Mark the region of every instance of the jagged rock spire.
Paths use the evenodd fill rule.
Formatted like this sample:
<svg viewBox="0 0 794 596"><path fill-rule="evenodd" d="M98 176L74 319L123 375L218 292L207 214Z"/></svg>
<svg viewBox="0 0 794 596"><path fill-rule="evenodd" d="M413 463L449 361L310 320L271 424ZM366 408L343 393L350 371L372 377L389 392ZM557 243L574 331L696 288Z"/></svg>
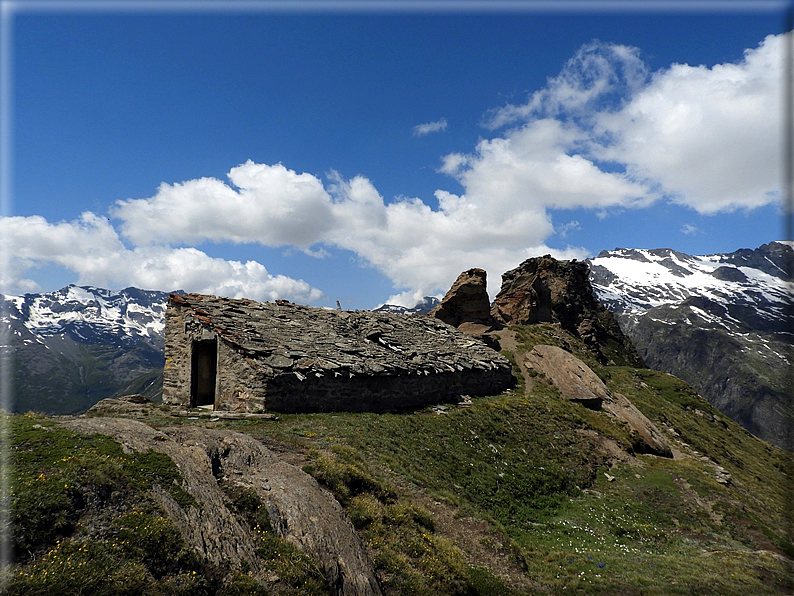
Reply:
<svg viewBox="0 0 794 596"><path fill-rule="evenodd" d="M584 341L604 363L611 361L636 366L643 366L642 360L629 339L624 335L613 316L595 297L588 277L589 269L585 262L556 260L549 255L529 259L502 275L502 287L491 308L491 315L497 322L505 325L516 324L555 323Z"/></svg>

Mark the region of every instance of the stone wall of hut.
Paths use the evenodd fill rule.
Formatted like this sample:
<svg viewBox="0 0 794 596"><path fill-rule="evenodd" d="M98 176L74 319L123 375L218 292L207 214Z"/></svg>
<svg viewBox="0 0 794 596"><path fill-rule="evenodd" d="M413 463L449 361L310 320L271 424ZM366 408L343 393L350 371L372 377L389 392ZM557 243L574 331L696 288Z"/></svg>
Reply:
<svg viewBox="0 0 794 596"><path fill-rule="evenodd" d="M455 400L462 395L497 394L513 383L510 362L484 344L435 319L361 311L339 312L287 304L256 303L190 295L184 297L172 296L166 313L163 403L185 407L195 407L194 352L208 345L215 345L215 376L212 405L216 410L259 412L266 410L289 412L329 411L395 411Z"/></svg>

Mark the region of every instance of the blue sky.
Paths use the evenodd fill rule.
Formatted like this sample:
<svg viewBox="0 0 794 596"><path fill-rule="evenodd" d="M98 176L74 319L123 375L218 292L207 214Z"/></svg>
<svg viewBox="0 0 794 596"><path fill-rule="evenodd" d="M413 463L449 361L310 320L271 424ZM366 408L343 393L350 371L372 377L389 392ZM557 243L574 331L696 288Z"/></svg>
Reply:
<svg viewBox="0 0 794 596"><path fill-rule="evenodd" d="M12 32L5 95L11 125L7 211L0 221L8 261L0 280L0 293L50 291L70 283L169 290L176 289L271 300L280 297L317 305L370 308L388 300L409 303L422 295L443 293L462 269L487 268L491 294L498 292L499 275L529 257L550 252L562 258L583 258L614 247L673 248L698 255L755 246L782 237L779 199L783 4L700 4L701 11L609 9L545 11L528 2L513 10L355 10L331 3L328 10L276 11L272 2L234 12L212 3L202 12L186 1L184 10L111 10L112 4L34 3L4 4L7 30Z"/></svg>

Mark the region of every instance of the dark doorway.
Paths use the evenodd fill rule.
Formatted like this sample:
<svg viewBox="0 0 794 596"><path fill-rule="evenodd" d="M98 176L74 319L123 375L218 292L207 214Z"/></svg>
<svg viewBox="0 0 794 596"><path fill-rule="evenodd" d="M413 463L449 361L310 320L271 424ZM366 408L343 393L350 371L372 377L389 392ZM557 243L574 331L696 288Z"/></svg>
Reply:
<svg viewBox="0 0 794 596"><path fill-rule="evenodd" d="M215 399L216 372L217 362L217 341L212 339L207 341L197 341L193 343L191 367L191 407L196 407L208 405L214 405Z"/></svg>

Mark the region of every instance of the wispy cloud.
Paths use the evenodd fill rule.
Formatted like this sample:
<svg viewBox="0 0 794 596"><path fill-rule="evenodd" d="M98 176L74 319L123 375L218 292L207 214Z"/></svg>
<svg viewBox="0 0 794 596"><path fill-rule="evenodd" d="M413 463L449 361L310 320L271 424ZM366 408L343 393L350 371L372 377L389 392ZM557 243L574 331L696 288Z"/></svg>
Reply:
<svg viewBox="0 0 794 596"><path fill-rule="evenodd" d="M689 235L694 235L702 233L702 232L697 226L690 224L684 224L680 230L682 234Z"/></svg>
<svg viewBox="0 0 794 596"><path fill-rule="evenodd" d="M421 124L413 127L412 132L413 136L420 137L433 133L440 132L446 129L448 125L446 119L442 118L439 120Z"/></svg>
<svg viewBox="0 0 794 596"><path fill-rule="evenodd" d="M571 220L570 222L561 225L556 228L556 232L560 237L565 238L571 232L576 231L582 229L579 221L575 220Z"/></svg>

